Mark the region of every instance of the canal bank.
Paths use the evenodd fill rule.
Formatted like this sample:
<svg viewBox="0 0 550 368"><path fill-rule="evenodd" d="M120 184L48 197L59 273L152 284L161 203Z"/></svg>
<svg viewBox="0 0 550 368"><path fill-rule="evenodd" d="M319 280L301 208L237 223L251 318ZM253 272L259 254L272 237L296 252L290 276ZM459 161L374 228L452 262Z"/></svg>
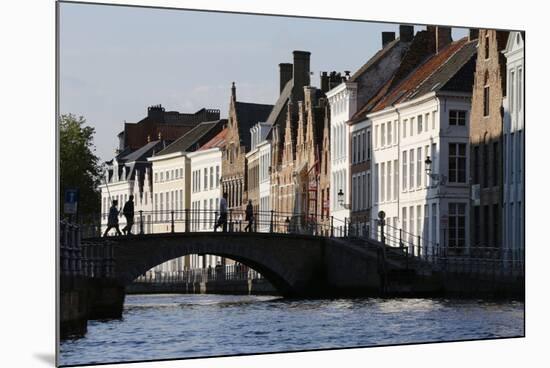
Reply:
<svg viewBox="0 0 550 368"><path fill-rule="evenodd" d="M137 294L170 294L174 293L189 294L222 294L245 295L279 295L276 289L265 279L250 279L246 280L214 280L203 282L166 282L162 283L136 282L126 286L126 294L130 295Z"/></svg>

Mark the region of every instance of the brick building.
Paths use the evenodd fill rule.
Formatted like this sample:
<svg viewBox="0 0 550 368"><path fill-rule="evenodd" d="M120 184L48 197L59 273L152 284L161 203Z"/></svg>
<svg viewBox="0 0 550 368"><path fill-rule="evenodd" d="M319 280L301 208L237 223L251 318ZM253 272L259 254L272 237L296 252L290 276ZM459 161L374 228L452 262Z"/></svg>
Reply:
<svg viewBox="0 0 550 368"><path fill-rule="evenodd" d="M216 109L209 109L203 108L194 113L180 113L176 111L167 111L160 105L148 106L147 116L136 123L124 123L124 130L118 134L119 142L119 152L126 154L147 144L151 139L155 139L160 135L165 140L169 142L174 141L189 131L202 122L208 121L212 121L220 119L220 111Z"/></svg>
<svg viewBox="0 0 550 368"><path fill-rule="evenodd" d="M250 129L257 123L266 121L273 108L273 105L250 103L237 101L235 84L233 83L231 90L226 140L226 145L223 153L222 162L222 193L228 193L228 208L235 210L244 210L247 202L247 173L246 152L250 151L251 145Z"/></svg>
<svg viewBox="0 0 550 368"><path fill-rule="evenodd" d="M472 201L470 221L471 227L471 243L473 247L492 247L497 248L501 247L503 190L502 181L503 175L502 171L503 113L503 99L505 95L506 81L506 59L502 52L506 46L509 31L479 30L478 49L472 99L469 135L470 145L470 172L472 187Z"/></svg>

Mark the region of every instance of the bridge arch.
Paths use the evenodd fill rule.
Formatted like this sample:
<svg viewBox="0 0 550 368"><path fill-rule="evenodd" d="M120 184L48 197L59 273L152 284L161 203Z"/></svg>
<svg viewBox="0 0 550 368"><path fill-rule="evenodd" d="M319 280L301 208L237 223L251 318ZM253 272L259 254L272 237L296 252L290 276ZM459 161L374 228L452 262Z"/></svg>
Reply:
<svg viewBox="0 0 550 368"><path fill-rule="evenodd" d="M154 267L167 261L189 254L211 254L233 259L254 269L262 274L282 295L289 296L300 294L309 288L315 288L314 284L318 283L320 272L319 267L323 262L324 242L322 238L307 236L289 236L260 233L172 233L168 234L155 234L116 238L110 238L114 243L114 256L116 260L115 272L118 282L123 285L127 285L140 275Z"/></svg>

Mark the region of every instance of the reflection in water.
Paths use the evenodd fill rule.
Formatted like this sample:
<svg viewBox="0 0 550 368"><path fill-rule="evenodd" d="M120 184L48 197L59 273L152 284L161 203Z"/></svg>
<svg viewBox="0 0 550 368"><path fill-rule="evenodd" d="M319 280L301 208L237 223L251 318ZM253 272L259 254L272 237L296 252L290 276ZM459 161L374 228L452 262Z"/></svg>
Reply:
<svg viewBox="0 0 550 368"><path fill-rule="evenodd" d="M131 295L126 298L125 311L121 320L89 322L87 335L82 338L62 341L60 364L77 364L225 355L251 353L408 343L522 336L524 314L522 302L489 302L478 300L416 299L388 299L370 298L313 300L265 296L203 295Z"/></svg>

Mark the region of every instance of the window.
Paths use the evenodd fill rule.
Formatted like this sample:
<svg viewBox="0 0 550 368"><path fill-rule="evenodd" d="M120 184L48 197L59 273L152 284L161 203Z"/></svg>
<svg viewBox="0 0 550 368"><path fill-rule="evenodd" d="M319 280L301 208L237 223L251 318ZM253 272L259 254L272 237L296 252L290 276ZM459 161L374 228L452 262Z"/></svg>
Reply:
<svg viewBox="0 0 550 368"><path fill-rule="evenodd" d="M379 127L377 126L375 126L374 144L374 146L375 149L378 148L378 133Z"/></svg>
<svg viewBox="0 0 550 368"><path fill-rule="evenodd" d="M208 187L208 172L207 168L205 168L203 169L204 175L204 189L205 191Z"/></svg>
<svg viewBox="0 0 550 368"><path fill-rule="evenodd" d="M493 208L493 247L500 247L500 241L499 237L500 233L499 221L500 215L499 205L494 203ZM519 217L518 220L519 222Z"/></svg>
<svg viewBox="0 0 550 368"><path fill-rule="evenodd" d="M475 146L474 148L473 167L473 184L479 184L479 146Z"/></svg>
<svg viewBox="0 0 550 368"><path fill-rule="evenodd" d="M474 246L479 246L480 240L480 232L481 228L480 227L480 208L479 206L475 206L473 216L474 214L474 219L473 223L474 227Z"/></svg>
<svg viewBox="0 0 550 368"><path fill-rule="evenodd" d="M466 183L466 143L449 143L449 182L458 183Z"/></svg>
<svg viewBox="0 0 550 368"><path fill-rule="evenodd" d="M482 172L483 182L483 187L485 188L489 186L488 178L489 170L489 150L488 148L489 144L484 142L483 147L483 168Z"/></svg>
<svg viewBox="0 0 550 368"><path fill-rule="evenodd" d="M414 218L415 220L414 211L414 206L410 206L409 209L409 233L408 240L410 244L414 244L414 238L413 240L414 232Z"/></svg>
<svg viewBox="0 0 550 368"><path fill-rule="evenodd" d="M154 209L155 213L154 217L155 221L158 221L158 195L156 192L154 195Z"/></svg>
<svg viewBox="0 0 550 368"><path fill-rule="evenodd" d="M484 53L485 59L487 59L489 58L489 35L490 34L486 33L485 38L485 43L484 47L485 55Z"/></svg>
<svg viewBox="0 0 550 368"><path fill-rule="evenodd" d="M210 167L209 169L210 175L210 189L213 189L214 185L213 168L214 167Z"/></svg>
<svg viewBox="0 0 550 368"><path fill-rule="evenodd" d="M424 156L427 158L430 155L429 150L430 149L429 145L426 145L425 148L425 152ZM427 176L424 176L425 185L427 188L428 184L428 180ZM426 172L426 165L424 161L423 165L424 169L424 172Z"/></svg>
<svg viewBox="0 0 550 368"><path fill-rule="evenodd" d="M421 187L422 183L422 177L421 173L422 165L422 149L423 148L419 147L417 149L417 162L416 173L417 171L416 185L417 187Z"/></svg>
<svg viewBox="0 0 550 368"><path fill-rule="evenodd" d="M421 205L417 205L416 209L417 221L417 225L416 234L417 236L421 236L422 232L422 209ZM419 242L415 242L416 244Z"/></svg>
<svg viewBox="0 0 550 368"><path fill-rule="evenodd" d="M359 132L357 136L358 148L357 158L358 162L362 162L364 160L363 149L363 145L362 132Z"/></svg>
<svg viewBox="0 0 550 368"><path fill-rule="evenodd" d="M407 119L404 119L402 126L403 130L403 138L406 138L407 134L406 136L407 126Z"/></svg>
<svg viewBox="0 0 550 368"><path fill-rule="evenodd" d="M379 164L375 164L374 181L374 203L378 203L378 191L379 183L378 185L379 171Z"/></svg>
<svg viewBox="0 0 550 368"><path fill-rule="evenodd" d="M418 115L417 118L417 126L418 134L422 133L423 129L423 117L422 115Z"/></svg>
<svg viewBox="0 0 550 368"><path fill-rule="evenodd" d="M383 122L381 125L381 147L384 147L385 145L385 125Z"/></svg>
<svg viewBox="0 0 550 368"><path fill-rule="evenodd" d="M493 157L492 161L493 171L493 186L495 186L499 185L500 180L499 176L499 172L498 168L500 164L499 155L499 151L498 142L494 142L493 145Z"/></svg>
<svg viewBox="0 0 550 368"><path fill-rule="evenodd" d="M406 237L407 229L407 209L408 208L404 207L402 209L402 226L404 234L403 233L404 237Z"/></svg>
<svg viewBox="0 0 550 368"><path fill-rule="evenodd" d="M367 204L367 207L370 207L371 203L371 179L370 172L367 172L367 180L366 178L367 186L367 196L366 200ZM327 190L327 202L328 200L328 196L329 192ZM328 216L328 213L327 214Z"/></svg>
<svg viewBox="0 0 550 368"><path fill-rule="evenodd" d="M465 126L466 120L466 111L462 110L450 110L449 113L449 125L454 126Z"/></svg>
<svg viewBox="0 0 550 368"><path fill-rule="evenodd" d="M510 71L510 80L509 99L509 106L510 112L513 112L514 110L514 105L515 81L515 75L514 71Z"/></svg>
<svg viewBox="0 0 550 368"><path fill-rule="evenodd" d="M160 172L160 181L163 182L164 180L164 173L162 172Z"/></svg>
<svg viewBox="0 0 550 368"><path fill-rule="evenodd" d="M154 181L155 183L158 182L158 173L155 173L154 176Z"/></svg>
<svg viewBox="0 0 550 368"><path fill-rule="evenodd" d="M394 160L394 165L393 163L394 171L394 175L393 186L394 190L393 199L397 201L399 184L398 175L399 175L398 172L399 171L398 160Z"/></svg>
<svg viewBox="0 0 550 368"><path fill-rule="evenodd" d="M386 189L387 200L390 201L391 199L391 182L392 184L391 177L392 173L391 166L392 168L392 163L393 162L389 161L387 163L387 191Z"/></svg>
<svg viewBox="0 0 550 368"><path fill-rule="evenodd" d="M485 73L484 84L484 116L489 116L490 112L490 105L489 107L490 99L490 90L488 72Z"/></svg>
<svg viewBox="0 0 550 368"><path fill-rule="evenodd" d="M428 113L425 114L425 119L424 126L425 132L427 132L429 128L429 118L430 114Z"/></svg>
<svg viewBox="0 0 550 368"><path fill-rule="evenodd" d="M411 149L409 152L409 189L413 189L414 185L414 149Z"/></svg>
<svg viewBox="0 0 550 368"><path fill-rule="evenodd" d="M392 140L392 125L391 121L389 122L387 122L387 141L388 145L391 145L393 143Z"/></svg>
<svg viewBox="0 0 550 368"><path fill-rule="evenodd" d="M216 188L218 188L220 184L220 169L219 165L217 166L216 167Z"/></svg>
<svg viewBox="0 0 550 368"><path fill-rule="evenodd" d="M352 147L353 155L351 159L351 163L353 164L357 162L357 136L355 133L352 138Z"/></svg>
<svg viewBox="0 0 550 368"><path fill-rule="evenodd" d="M407 151L403 151L402 154L402 172L403 170L402 177L402 190L405 191L406 191L407 187Z"/></svg>
<svg viewBox="0 0 550 368"><path fill-rule="evenodd" d="M465 219L466 205L463 203L449 203L449 243L449 247L465 247Z"/></svg>
<svg viewBox="0 0 550 368"><path fill-rule="evenodd" d="M435 130L436 118L436 111L433 111L432 114L432 130Z"/></svg>
<svg viewBox="0 0 550 368"><path fill-rule="evenodd" d="M424 207L424 219L422 231L423 245L425 247L429 246L428 245L428 234L429 214L429 208L427 204L425 204Z"/></svg>
<svg viewBox="0 0 550 368"><path fill-rule="evenodd" d="M383 202L385 201L385 162L381 163L381 170L380 174L381 178L381 194L380 201Z"/></svg>
<svg viewBox="0 0 550 368"><path fill-rule="evenodd" d="M371 132L369 129L367 132L367 159L369 159L370 161L371 155Z"/></svg>
<svg viewBox="0 0 550 368"><path fill-rule="evenodd" d="M166 181L169 181L170 179L170 173L169 169L166 173Z"/></svg>
<svg viewBox="0 0 550 368"><path fill-rule="evenodd" d="M437 216L437 205L436 203L432 203L431 214L432 218L431 223L431 238L432 246L436 243L437 243Z"/></svg>
<svg viewBox="0 0 550 368"><path fill-rule="evenodd" d="M413 117L411 117L410 120L410 125L409 123L410 129L410 134L408 134L412 137L414 133L414 122L415 118Z"/></svg>
<svg viewBox="0 0 550 368"><path fill-rule="evenodd" d="M522 68L519 68L518 71L517 83L518 87L517 89L518 93L517 94L518 98L517 101L518 111L522 111L523 93L523 77Z"/></svg>

